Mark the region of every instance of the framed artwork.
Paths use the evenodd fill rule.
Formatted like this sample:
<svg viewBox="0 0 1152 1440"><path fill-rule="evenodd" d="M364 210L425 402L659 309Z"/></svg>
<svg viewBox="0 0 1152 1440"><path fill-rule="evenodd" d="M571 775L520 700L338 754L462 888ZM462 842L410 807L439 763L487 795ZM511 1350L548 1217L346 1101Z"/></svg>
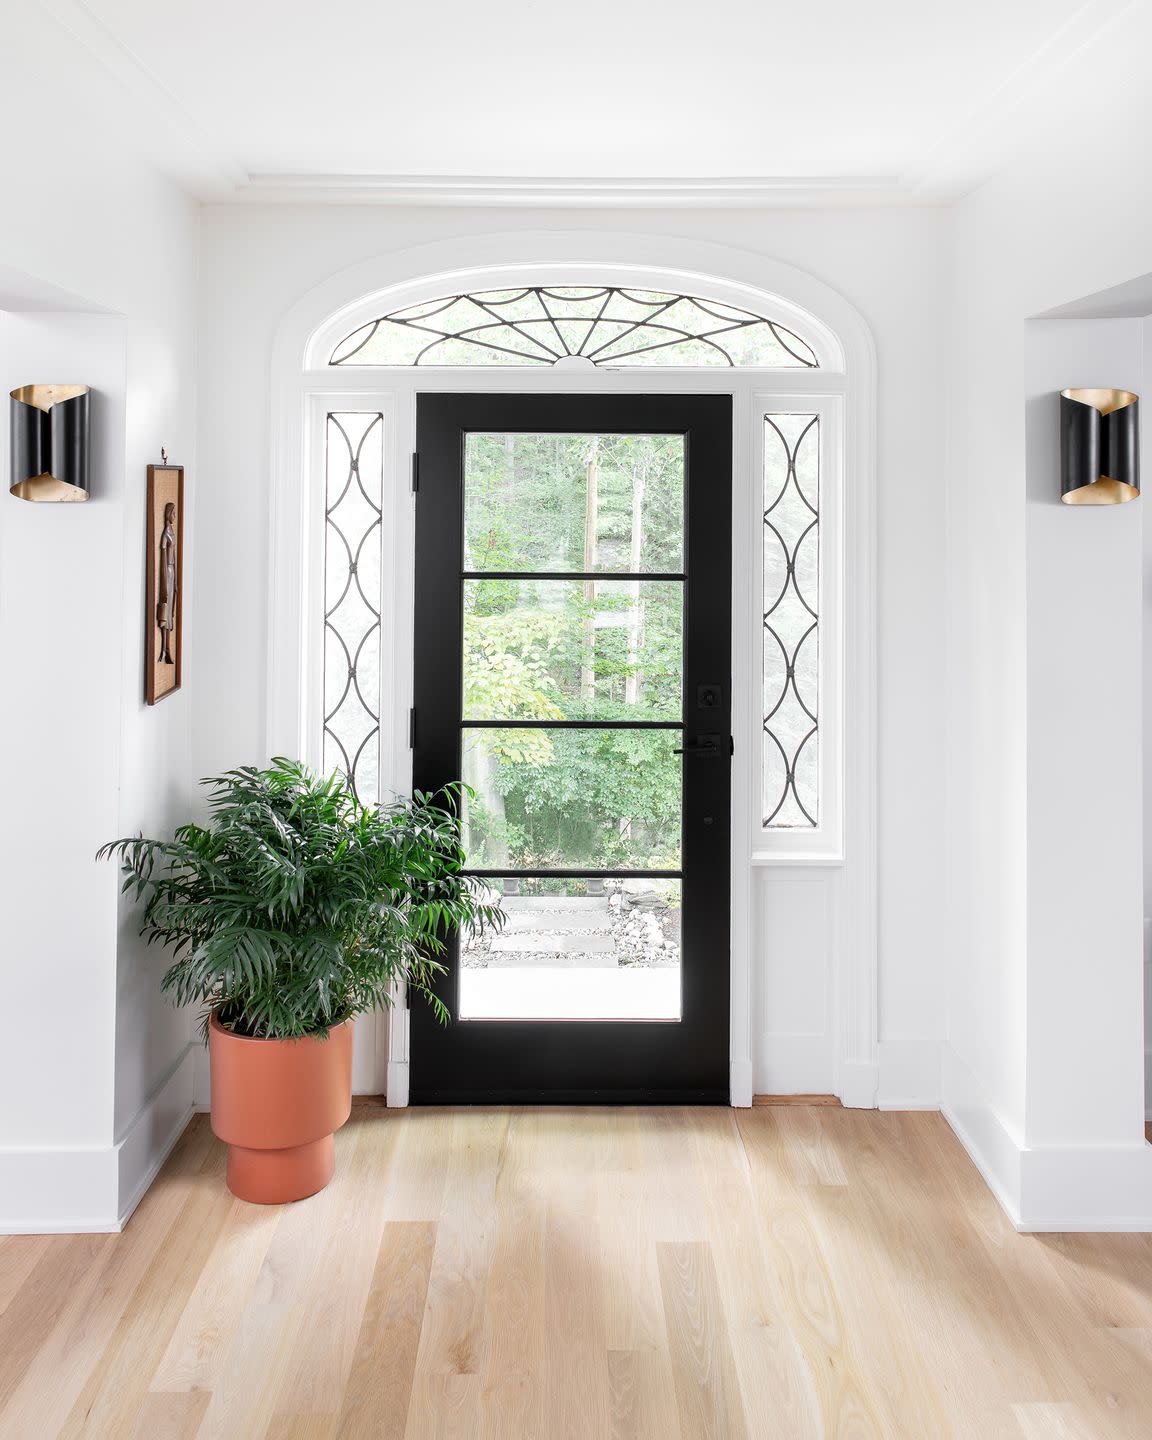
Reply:
<svg viewBox="0 0 1152 1440"><path fill-rule="evenodd" d="M153 705L180 688L182 679L182 648L184 532L184 466L165 464L147 466L147 539L145 689L147 704Z"/></svg>

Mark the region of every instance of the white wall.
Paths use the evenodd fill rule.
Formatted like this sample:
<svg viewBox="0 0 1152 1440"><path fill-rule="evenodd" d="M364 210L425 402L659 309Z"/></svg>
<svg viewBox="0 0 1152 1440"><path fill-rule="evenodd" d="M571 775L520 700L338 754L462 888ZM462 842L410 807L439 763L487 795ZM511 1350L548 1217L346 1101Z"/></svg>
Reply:
<svg viewBox="0 0 1152 1440"><path fill-rule="evenodd" d="M0 733L8 763L8 817L0 877L5 991L15 997L10 1036L0 1055L0 1228L114 1228L132 1205L191 1108L189 1019L168 1009L159 996L160 955L142 953L112 866L93 862L98 843L137 830L160 834L188 812L190 688L196 683L196 656L189 654L185 692L151 711L143 705L144 466L166 445L171 457L189 464L191 513L195 516L194 411L194 313L198 219L195 206L131 155L137 116L125 115L111 81L37 6L7 16L0 123L9 139L0 162L5 203L0 237L0 357L5 386L62 379L93 384L93 486L86 505L34 506L0 493L0 639L5 695ZM51 76L52 103L45 104L44 76Z"/></svg>
<svg viewBox="0 0 1152 1440"><path fill-rule="evenodd" d="M1140 162L1150 131L1150 104L1140 59L1152 41L1152 15L1136 6L1111 33L1076 56L1076 84L1060 77L1060 133L955 208L948 534L948 755L949 986L945 1094L947 1111L1012 1214L1029 1227L1152 1224L1152 1176L1142 1135L1140 1007L1141 826L1140 821L1140 503L1102 512L1060 506L1053 391L1064 385L1142 385L1139 329L1135 322L1030 322L1030 318L1148 272L1152 206Z"/></svg>
<svg viewBox="0 0 1152 1440"><path fill-rule="evenodd" d="M1142 505L1106 507L1070 507L1058 501L1059 388L1091 384L1087 376L1106 376L1105 385L1143 391L1143 324L1138 320L1039 320L1028 325L1026 414L1028 833L1028 971L1025 1141L1029 1147L1122 1144L1142 1139L1144 1122L1142 960L1143 875L1142 730Z"/></svg>
<svg viewBox="0 0 1152 1440"><path fill-rule="evenodd" d="M1143 647L1143 672L1142 717L1144 725L1142 806L1143 826L1142 833L1144 865L1143 910L1144 919L1143 938L1144 969L1143 974L1144 1054L1144 1097L1146 1121L1152 1119L1152 729L1147 722L1147 717L1152 717L1152 647L1146 642ZM1143 548L1141 611L1144 637L1152 637L1152 522L1142 524ZM1152 320L1145 318L1142 322L1142 369L1145 377L1152 376ZM1145 417L1148 413L1148 401L1142 401Z"/></svg>
<svg viewBox="0 0 1152 1440"><path fill-rule="evenodd" d="M874 333L878 355L880 1006L880 1099L892 1103L932 1104L938 1100L941 977L939 923L943 890L943 443L944 216L936 210L864 210L759 213L466 211L347 207L208 207L204 217L202 342L200 356L201 566L227 581L202 594L196 617L196 649L212 676L195 694L194 769L203 774L265 755L266 679L261 660L267 635L270 375L273 339L284 315L299 298L344 268L393 252L454 237L520 232L620 233L622 262L642 263L626 236L653 234L734 246L795 265L837 289L861 312ZM754 1086L757 1091L835 1090L833 872L760 870Z"/></svg>

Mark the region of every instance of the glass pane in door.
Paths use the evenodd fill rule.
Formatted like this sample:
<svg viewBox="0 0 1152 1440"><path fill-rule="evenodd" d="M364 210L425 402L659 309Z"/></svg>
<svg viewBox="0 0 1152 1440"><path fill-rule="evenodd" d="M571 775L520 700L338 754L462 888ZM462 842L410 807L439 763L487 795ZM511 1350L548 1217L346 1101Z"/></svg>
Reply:
<svg viewBox="0 0 1152 1440"><path fill-rule="evenodd" d="M683 586L681 581L512 579L464 580L464 719L469 720L662 720L678 723L682 713L682 620Z"/></svg>
<svg viewBox="0 0 1152 1440"><path fill-rule="evenodd" d="M681 1012L679 925L683 792L683 693L685 442L680 434L468 432L464 446L463 667L462 776L471 793L464 802L464 843L470 869L482 872L510 917L504 934L461 944L460 1019L679 1020Z"/></svg>
<svg viewBox="0 0 1152 1440"><path fill-rule="evenodd" d="M681 883L677 880L644 878L596 880L505 876L492 878L490 887L509 918L502 934L461 937L459 1007L461 1019L553 1018L678 1020L680 1016L680 937Z"/></svg>
<svg viewBox="0 0 1152 1440"><path fill-rule="evenodd" d="M465 571L550 572L680 573L684 567L684 437L679 435L594 435L582 434L470 433L466 439Z"/></svg>
<svg viewBox="0 0 1152 1440"><path fill-rule="evenodd" d="M680 729L488 727L465 729L463 740L463 778L474 794L464 802L464 842L470 868L480 869L584 870L679 869L680 861L683 758L673 752L680 744Z"/></svg>

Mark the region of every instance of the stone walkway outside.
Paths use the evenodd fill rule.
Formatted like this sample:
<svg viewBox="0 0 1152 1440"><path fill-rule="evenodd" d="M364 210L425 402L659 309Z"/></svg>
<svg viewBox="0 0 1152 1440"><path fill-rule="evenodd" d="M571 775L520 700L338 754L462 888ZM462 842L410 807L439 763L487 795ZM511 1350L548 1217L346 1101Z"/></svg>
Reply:
<svg viewBox="0 0 1152 1440"><path fill-rule="evenodd" d="M508 895L500 901L508 917L504 931L462 951L460 1018L675 1019L680 1015L679 952L676 933L678 916L640 894L626 896L620 889L602 895L549 897Z"/></svg>

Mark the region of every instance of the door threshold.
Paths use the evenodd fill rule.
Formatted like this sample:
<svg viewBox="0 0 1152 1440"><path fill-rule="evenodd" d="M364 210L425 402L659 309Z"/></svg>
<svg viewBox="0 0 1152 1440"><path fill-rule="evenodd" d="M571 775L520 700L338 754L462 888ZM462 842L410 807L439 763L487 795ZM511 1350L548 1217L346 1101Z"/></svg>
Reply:
<svg viewBox="0 0 1152 1440"><path fill-rule="evenodd" d="M726 1089L665 1090L643 1089L609 1090L528 1090L521 1089L465 1090L412 1090L409 1101L410 1106L521 1106L525 1107L646 1106L729 1106L730 1093Z"/></svg>

